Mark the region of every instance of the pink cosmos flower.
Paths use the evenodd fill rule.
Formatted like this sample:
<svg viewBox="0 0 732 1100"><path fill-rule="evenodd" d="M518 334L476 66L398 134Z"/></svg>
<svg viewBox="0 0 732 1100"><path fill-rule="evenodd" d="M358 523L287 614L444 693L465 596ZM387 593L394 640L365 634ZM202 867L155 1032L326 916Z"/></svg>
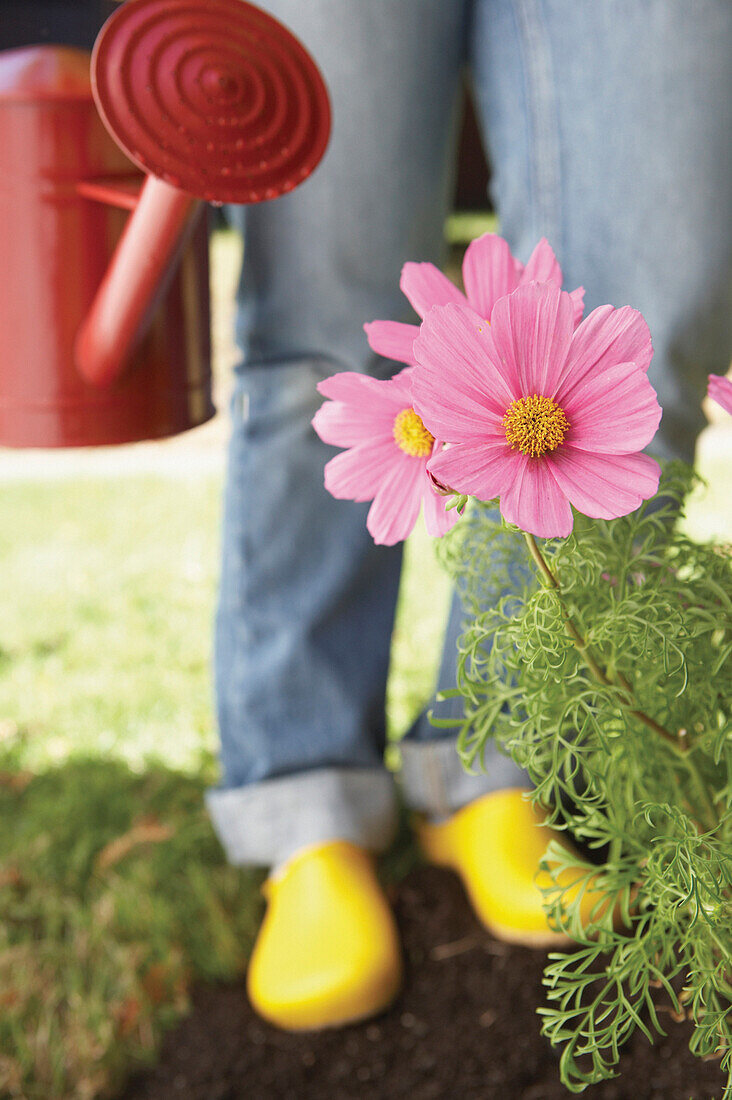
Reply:
<svg viewBox="0 0 732 1100"><path fill-rule="evenodd" d="M462 270L465 295L432 263L406 263L402 270L400 287L419 316L423 319L431 307L452 302L470 306L487 321L497 300L529 282L548 282L562 288L562 271L553 251L544 237L537 244L526 266L514 258L505 239L487 232L469 244L464 256ZM419 333L419 325L380 320L364 325L370 346L377 354L414 366L413 343ZM571 292L575 325L581 320L583 312L584 287Z"/></svg>
<svg viewBox="0 0 732 1100"><path fill-rule="evenodd" d="M382 381L354 372L337 373L319 384L317 389L328 399L313 418L313 427L324 442L348 448L325 465L325 487L334 497L362 502L373 500L367 519L367 528L377 544L392 545L405 539L412 531L422 506L429 535L441 536L457 521L456 511L445 511L446 499L435 491L427 472L427 463L431 455L442 446L425 427L412 406L410 380L413 370L405 369L390 380Z"/></svg>
<svg viewBox="0 0 732 1100"><path fill-rule="evenodd" d="M660 473L656 461L638 452L652 439L662 414L646 373L653 352L648 329L640 313L628 307L599 306L575 329L573 299L555 285L532 283L497 301L488 323L467 305L453 303L433 308L424 320L413 350L419 364L412 377L413 406L430 432L452 445L431 459L428 468L440 482L486 501L498 497L504 519L539 537L565 537L574 526L571 505L591 517L607 519L627 514L656 492Z"/></svg>
<svg viewBox="0 0 732 1100"><path fill-rule="evenodd" d="M725 377L710 374L708 377L708 396L724 409L727 412L732 415L732 382Z"/></svg>

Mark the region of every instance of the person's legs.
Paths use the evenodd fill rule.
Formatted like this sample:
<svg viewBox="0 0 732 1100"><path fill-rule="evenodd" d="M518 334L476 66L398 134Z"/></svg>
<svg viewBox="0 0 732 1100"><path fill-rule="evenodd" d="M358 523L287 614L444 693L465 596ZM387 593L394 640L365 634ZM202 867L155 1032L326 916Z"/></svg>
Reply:
<svg viewBox="0 0 732 1100"><path fill-rule="evenodd" d="M732 315L729 274L732 251L732 8L722 0L700 0L691 10L685 0L602 0L582 6L567 0L474 0L469 50L478 107L494 171L492 189L504 237L524 262L541 236L547 236L562 264L566 288L586 286L586 313L603 302L639 308L650 325L655 351L650 373L665 415L653 449L662 456L692 458L695 437L703 422L700 405L709 372L724 373L729 362ZM478 788L459 770L440 729L431 729L425 715L404 747L405 776L412 803L428 812L441 796L444 814L466 802ZM456 644L464 614L455 596L437 686L450 689L456 683ZM526 784L525 777L507 760L490 751L483 781L485 791ZM459 719L463 711L460 698L437 705L436 716Z"/></svg>
<svg viewBox="0 0 732 1100"><path fill-rule="evenodd" d="M385 680L400 565L399 551L374 546L365 528L365 508L329 497L323 487L323 466L333 452L316 438L309 423L320 402L316 382L336 371L385 369L370 353L361 326L372 318L403 318L406 304L399 290L400 265L409 258L438 260L449 193L463 40L463 0L307 0L270 0L266 7L298 34L320 64L332 95L334 124L330 148L316 173L294 193L258 207L233 211L246 233L245 259L239 296L238 337L243 354L235 397L224 527L224 555L217 629L216 675L223 785L209 794L209 809L230 860L235 863L278 864L302 847L336 837L379 849L388 842L394 818L392 785L383 765Z"/></svg>
<svg viewBox="0 0 732 1100"><path fill-rule="evenodd" d="M295 192L260 207L233 211L245 234L245 258L239 295L238 338L244 356L237 378L224 529L224 560L217 627L216 676L224 784L208 795L211 815L231 862L275 865L266 883L268 906L247 971L249 996L258 1013L287 1028L332 1026L379 1011L394 997L402 977L395 922L364 848L385 848L395 822L393 785L383 765L385 686L401 556L398 550L374 546L365 526L366 508L331 498L323 488L323 467L334 452L317 438L309 422L320 404L317 381L339 370L387 371L395 368L370 354L362 325L376 318L400 318L406 307L398 288L401 264L411 255L438 259L449 192L463 44L463 0L270 0L266 6L301 38L320 64L333 98L333 133L330 147L318 171Z"/></svg>
<svg viewBox="0 0 732 1100"><path fill-rule="evenodd" d="M732 236L732 8L723 0L601 0L579 5L569 0L475 0L470 45L477 96L494 170L493 189L503 235L524 262L541 236L547 237L559 256L568 289L585 285L587 311L604 302L640 308L649 323L656 352L650 373L665 414L654 448L659 454L690 458L702 419L700 405L708 372L724 373L730 357L729 270ZM542 942L547 936L536 893L529 890L546 838L540 839L526 803L517 791L494 789L511 785L510 764L491 757L483 780L489 793L439 823L422 826L422 842L430 857L458 869L482 920L505 938ZM425 749L435 757L433 789L443 791L445 813L470 796L442 751L446 744L420 724L421 743L405 744L407 778L417 791L428 776ZM456 680L454 635L462 617L455 603L438 686L450 688ZM423 809L434 812L434 798L427 797ZM445 705L461 714L458 698Z"/></svg>
<svg viewBox="0 0 732 1100"><path fill-rule="evenodd" d="M410 808L435 820L443 819L483 795L509 788L529 787L528 777L508 756L498 750L493 740L487 743L480 764L470 771L466 770L456 750L455 739L456 731L432 723L431 719L458 722L464 717L464 702L459 694L442 699L435 699L419 718L401 744L402 765L401 774L405 798ZM512 591L534 582L533 572L523 540L505 529L498 537L504 545L496 550L504 563L495 579L495 590L490 576L482 586L481 603L495 604L506 594L506 584L512 584ZM454 592L444 637L441 661L437 678L437 692L456 688L458 645L466 624L466 612L460 592Z"/></svg>

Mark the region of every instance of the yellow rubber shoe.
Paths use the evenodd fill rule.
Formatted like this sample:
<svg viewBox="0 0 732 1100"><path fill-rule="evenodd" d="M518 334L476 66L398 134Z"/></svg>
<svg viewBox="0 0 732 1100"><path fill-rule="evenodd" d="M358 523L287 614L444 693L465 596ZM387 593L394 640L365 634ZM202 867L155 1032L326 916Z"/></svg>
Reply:
<svg viewBox="0 0 732 1100"><path fill-rule="evenodd" d="M548 887L552 883L547 872L539 872L539 865L550 840L558 840L566 849L570 847L561 835L543 823L542 815L526 800L524 790L512 788L487 794L464 807L443 823L433 824L423 821L417 822L417 834L423 850L431 862L451 868L459 874L477 916L491 933L502 940L532 947L543 947L569 944L571 939L549 926L543 907L540 886ZM585 921L599 899L598 894L587 890L582 901L581 914Z"/></svg>
<svg viewBox="0 0 732 1100"><path fill-rule="evenodd" d="M364 850L343 840L305 848L286 863L279 873L265 883L264 892L269 904L249 965L247 984L250 1000L257 1013L277 1026L290 1030L306 1030L340 1026L378 1013L392 1001L402 984L402 961L394 918L375 875L372 859Z"/></svg>

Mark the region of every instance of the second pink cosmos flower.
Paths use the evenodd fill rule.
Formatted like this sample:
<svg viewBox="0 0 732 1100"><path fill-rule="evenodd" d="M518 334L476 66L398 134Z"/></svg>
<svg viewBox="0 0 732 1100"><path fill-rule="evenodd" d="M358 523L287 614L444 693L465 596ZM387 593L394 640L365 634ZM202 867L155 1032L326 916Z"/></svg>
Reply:
<svg viewBox="0 0 732 1100"><path fill-rule="evenodd" d="M497 300L529 282L547 282L562 287L562 270L551 247L544 237L539 241L525 266L514 257L506 241L498 235L487 233L468 244L463 260L462 273L465 295L434 264L427 262L407 262L402 269L400 287L419 317L423 319L432 307L452 303L468 305L487 320ZM383 320L377 320L363 325L370 345L377 354L414 366L413 343L419 333L419 325ZM575 325L581 320L583 312L584 288L580 287L570 293Z"/></svg>
<svg viewBox="0 0 732 1100"><path fill-rule="evenodd" d="M435 491L426 469L430 457L440 446L412 408L410 381L415 370L407 368L389 380L381 381L352 371L335 374L318 385L318 391L328 399L313 418L313 427L325 443L348 448L325 465L325 488L336 498L360 502L373 501L367 517L367 528L377 544L391 545L404 540L411 532L422 508L428 533L434 536L444 535L458 518L455 510L446 511L446 499Z"/></svg>

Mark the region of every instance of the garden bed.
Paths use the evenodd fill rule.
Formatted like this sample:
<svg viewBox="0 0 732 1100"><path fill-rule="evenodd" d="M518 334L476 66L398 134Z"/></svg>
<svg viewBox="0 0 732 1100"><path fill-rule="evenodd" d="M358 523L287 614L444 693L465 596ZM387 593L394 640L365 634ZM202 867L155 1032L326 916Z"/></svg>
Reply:
<svg viewBox="0 0 732 1100"><path fill-rule="evenodd" d="M535 1008L543 1002L542 973L546 954L497 942L479 927L453 874L420 866L391 890L408 964L404 990L393 1007L379 1018L340 1030L297 1035L281 1032L263 1023L248 1006L244 985L200 986L194 993L192 1013L165 1039L157 1067L131 1080L121 1100L235 1100L240 1097L267 1100L397 1100L438 1100L458 1096L465 1100L564 1100L571 1094L559 1083L557 1055L541 1036ZM586 1094L592 1100L705 1100L722 1095L722 1077L717 1063L697 1060L687 1049L691 1028L664 1012L661 1017L668 1034L651 1046L638 1031L621 1059L621 1077L590 1088Z"/></svg>

